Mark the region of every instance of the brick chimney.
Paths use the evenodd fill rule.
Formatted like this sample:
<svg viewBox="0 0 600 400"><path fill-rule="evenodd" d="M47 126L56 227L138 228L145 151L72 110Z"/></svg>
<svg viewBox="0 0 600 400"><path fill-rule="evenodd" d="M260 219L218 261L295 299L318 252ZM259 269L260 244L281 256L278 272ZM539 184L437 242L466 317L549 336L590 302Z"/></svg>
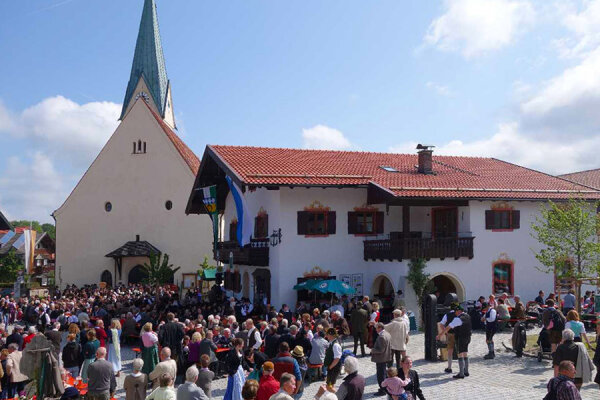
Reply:
<svg viewBox="0 0 600 400"><path fill-rule="evenodd" d="M431 149L435 146L423 145L419 144L417 145L418 153L418 172L424 174L433 174L432 157L433 150Z"/></svg>

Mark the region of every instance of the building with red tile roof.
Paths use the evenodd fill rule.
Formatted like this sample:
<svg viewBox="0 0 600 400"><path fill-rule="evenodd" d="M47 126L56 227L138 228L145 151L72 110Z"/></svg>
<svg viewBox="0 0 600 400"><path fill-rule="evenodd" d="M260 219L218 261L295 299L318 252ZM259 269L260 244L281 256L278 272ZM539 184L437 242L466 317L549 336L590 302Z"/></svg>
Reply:
<svg viewBox="0 0 600 400"><path fill-rule="evenodd" d="M558 176L564 179L575 182L579 184L595 188L600 190L600 168L598 169L594 169L577 172L560 175Z"/></svg>

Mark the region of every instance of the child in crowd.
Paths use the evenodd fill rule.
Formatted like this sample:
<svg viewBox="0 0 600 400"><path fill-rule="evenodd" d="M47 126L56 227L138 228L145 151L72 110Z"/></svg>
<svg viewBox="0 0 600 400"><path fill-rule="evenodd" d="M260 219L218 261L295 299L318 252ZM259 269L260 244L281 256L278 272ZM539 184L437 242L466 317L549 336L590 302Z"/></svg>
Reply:
<svg viewBox="0 0 600 400"><path fill-rule="evenodd" d="M381 386L387 389L388 394L391 396L392 400L407 400L407 395L404 389L410 382L410 378L403 380L398 377L398 372L396 368L392 367L387 369L387 378L382 382Z"/></svg>

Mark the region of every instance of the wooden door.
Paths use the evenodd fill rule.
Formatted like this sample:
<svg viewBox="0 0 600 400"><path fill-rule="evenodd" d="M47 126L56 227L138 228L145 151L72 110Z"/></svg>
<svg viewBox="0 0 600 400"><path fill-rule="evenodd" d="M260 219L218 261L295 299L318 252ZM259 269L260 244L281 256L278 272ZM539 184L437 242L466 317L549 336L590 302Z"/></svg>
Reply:
<svg viewBox="0 0 600 400"><path fill-rule="evenodd" d="M449 238L458 236L458 215L457 208L453 207L454 208L434 208L432 211L432 225L433 223L432 232L434 238Z"/></svg>

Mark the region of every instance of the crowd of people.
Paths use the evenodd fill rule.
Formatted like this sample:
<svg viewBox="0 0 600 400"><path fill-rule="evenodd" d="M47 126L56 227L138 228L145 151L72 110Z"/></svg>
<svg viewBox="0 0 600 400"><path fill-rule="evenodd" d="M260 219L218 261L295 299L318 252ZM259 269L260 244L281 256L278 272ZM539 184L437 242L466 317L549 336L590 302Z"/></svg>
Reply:
<svg viewBox="0 0 600 400"><path fill-rule="evenodd" d="M279 311L265 303L253 305L246 299L227 298L217 285L205 296L194 290L181 297L176 287L167 286L158 288L141 285L111 288L69 286L63 291L56 291L52 299L0 299L2 355L2 400L24 393L25 386L33 378L19 371L20 359L34 338L42 336L51 343L53 357L61 362L64 381L80 381L87 384L87 398L111 399L117 389L116 380L122 371L121 345L130 344L139 356L132 362L132 372L124 378L123 389L127 399L208 399L212 398L211 381L222 376L227 378L226 400L237 400L252 392L251 387L255 381L259 400L283 398L300 398L306 385L319 380L323 381L318 398L360 399L364 390L364 377L359 374L356 355L367 356L365 347L372 348L370 356L377 366L378 394L401 398L424 399L417 374L406 351L409 335L409 321L403 306L393 311L393 318L387 325L380 322L382 301L370 301L368 297L356 298L340 297L327 304L298 304L294 311L284 304ZM63 394L64 399L78 396L76 387L70 387ZM342 349L343 339L354 341L354 351Z"/></svg>
<svg viewBox="0 0 600 400"><path fill-rule="evenodd" d="M113 397L117 389L123 389L127 400L157 399L212 399L212 380L222 377L228 379L224 400L280 400L299 399L307 385L320 381L317 400L362 399L365 388L365 377L360 374L358 358L368 356L375 365L378 388L375 396L388 396L393 400L424 400L418 373L412 367L412 360L407 353L410 325L406 310L396 298L391 316L382 317L383 305L379 299L339 297L326 304L298 304L293 312L286 304L278 310L264 302L252 304L246 299L227 298L220 286L215 285L207 295L192 290L180 297L178 287L133 285L110 288L69 286L49 299L0 299L1 339L1 399L7 399L23 393L26 385L33 377L20 369L21 358L36 337L44 337L51 345L52 355L62 366L65 382L71 378L87 384L87 398L107 400ZM582 354L580 341L590 344L571 299L564 298L561 311L549 297L540 306L544 328L551 343L555 377L548 385L548 391L568 391L573 386L577 392L583 382L589 381L594 362L599 367L600 356L597 350L593 361ZM484 325L489 352L484 359L495 358L493 337L504 322L526 316L525 307L518 296L481 297L475 304L476 314L471 314L456 302L440 321L438 339L447 343L447 372L452 373L453 352L458 355L458 372L453 378L462 379L469 376L469 346L474 322L472 316ZM117 380L122 370L121 345L131 345L138 355L132 363L132 371L124 379L122 388L117 388ZM79 393L75 385L64 390L63 398L77 398ZM344 341L352 341L351 349L344 349Z"/></svg>

